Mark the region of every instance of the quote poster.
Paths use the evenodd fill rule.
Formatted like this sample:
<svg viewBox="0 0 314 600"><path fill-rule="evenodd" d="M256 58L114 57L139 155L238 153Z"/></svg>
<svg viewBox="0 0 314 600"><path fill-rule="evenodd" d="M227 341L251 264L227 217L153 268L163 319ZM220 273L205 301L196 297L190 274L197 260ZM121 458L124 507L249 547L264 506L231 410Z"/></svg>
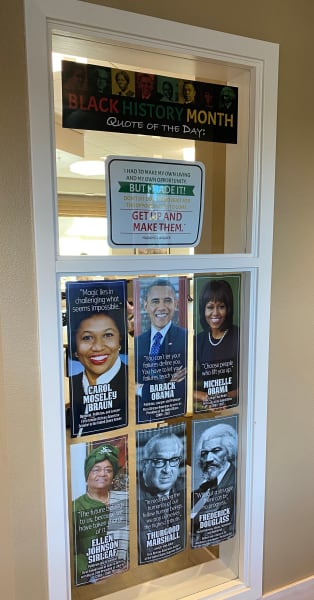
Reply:
<svg viewBox="0 0 314 600"><path fill-rule="evenodd" d="M194 314L194 395L194 413L237 406L239 401L239 360L240 332L239 326L240 316L240 275L226 275L217 275L195 276L194 281L195 307Z"/></svg>
<svg viewBox="0 0 314 600"><path fill-rule="evenodd" d="M138 526L138 561L140 565L159 561L173 556L184 549L186 544L186 482L185 459L186 438L184 422L179 424L155 429L137 431L137 504Z"/></svg>
<svg viewBox="0 0 314 600"><path fill-rule="evenodd" d="M69 378L71 434L74 437L107 431L127 425L128 368L127 364L128 354L127 344L126 281L92 281L66 282L68 342L68 372Z"/></svg>
<svg viewBox="0 0 314 600"><path fill-rule="evenodd" d="M72 511L74 582L76 586L96 582L107 577L127 571L129 567L129 533L127 435L91 443L72 444L70 448L71 464Z"/></svg>
<svg viewBox="0 0 314 600"><path fill-rule="evenodd" d="M157 278L140 278L133 281L134 307L134 318L135 334L134 339L135 357L136 423L142 423L153 422L183 415L186 411L187 385L187 279L183 277Z"/></svg>
<svg viewBox="0 0 314 600"><path fill-rule="evenodd" d="M112 247L134 247L139 248L148 246L162 248L198 246L202 228L203 216L205 168L203 164L199 162L175 161L154 159L111 156L106 159L106 198L108 217L108 244Z"/></svg>
<svg viewBox="0 0 314 600"><path fill-rule="evenodd" d="M191 548L197 548L215 545L232 538L235 534L236 512L236 488L238 443L237 430L237 414L230 417L196 421L192 421L192 486L191 509Z"/></svg>

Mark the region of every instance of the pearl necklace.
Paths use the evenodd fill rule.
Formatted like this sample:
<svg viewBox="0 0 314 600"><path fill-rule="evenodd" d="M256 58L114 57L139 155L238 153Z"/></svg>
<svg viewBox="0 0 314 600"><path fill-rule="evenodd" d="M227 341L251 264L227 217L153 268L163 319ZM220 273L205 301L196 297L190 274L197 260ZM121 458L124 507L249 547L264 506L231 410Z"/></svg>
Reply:
<svg viewBox="0 0 314 600"><path fill-rule="evenodd" d="M208 337L210 344L215 347L216 346L217 346L221 343L228 332L230 330L226 329L223 334L221 338L216 342L214 344L212 337L211 338L211 334L209 331Z"/></svg>

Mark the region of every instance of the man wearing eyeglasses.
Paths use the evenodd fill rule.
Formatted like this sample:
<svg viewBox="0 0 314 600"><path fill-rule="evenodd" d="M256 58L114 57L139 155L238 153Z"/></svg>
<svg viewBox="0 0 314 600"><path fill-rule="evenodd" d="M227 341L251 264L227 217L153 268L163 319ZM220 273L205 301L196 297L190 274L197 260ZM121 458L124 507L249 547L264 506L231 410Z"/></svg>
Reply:
<svg viewBox="0 0 314 600"><path fill-rule="evenodd" d="M172 433L166 432L160 432L149 439L144 448L141 463L140 483L138 493L139 554L139 564L157 561L175 554L185 548L185 507L184 474L184 464L183 447L179 437Z"/></svg>
<svg viewBox="0 0 314 600"><path fill-rule="evenodd" d="M142 474L145 492L153 496L169 496L172 489L174 489L179 473L179 469L182 458L182 445L178 437L173 434L167 436L157 435L148 441L144 449L144 457L142 463Z"/></svg>

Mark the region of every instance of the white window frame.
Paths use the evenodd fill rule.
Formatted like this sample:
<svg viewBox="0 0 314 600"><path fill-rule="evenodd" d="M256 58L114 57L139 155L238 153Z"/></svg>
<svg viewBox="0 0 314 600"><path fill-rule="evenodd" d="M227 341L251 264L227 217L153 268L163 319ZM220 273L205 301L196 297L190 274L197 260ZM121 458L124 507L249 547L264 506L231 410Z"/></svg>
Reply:
<svg viewBox="0 0 314 600"><path fill-rule="evenodd" d="M248 338L251 358L248 389L252 402L248 403L247 430L244 438L246 458L243 462L242 477L245 483L241 500L240 523L239 578L201 592L188 594L189 599L217 599L258 600L262 592L263 523L264 513L268 357L274 191L278 61L278 45L250 39L72 0L25 0L27 62L29 90L31 152L39 324L40 362L42 393L43 452L45 483L49 600L69 600L71 596L65 443L64 412L60 399L63 395L62 343L60 302L57 285L58 276L64 274L102 273L142 273L158 271L159 257L132 257L58 258L56 252L55 209L56 188L51 77L51 28L58 23L60 29L84 33L86 27L95 37L101 35L109 41L164 50L180 56L205 58L225 64L234 64L249 68L252 74L251 107L254 116L252 136L254 147L250 169L252 181L252 252L247 254L191 256L191 272L241 271L250 273ZM170 256L167 271L175 273L186 270L187 257Z"/></svg>

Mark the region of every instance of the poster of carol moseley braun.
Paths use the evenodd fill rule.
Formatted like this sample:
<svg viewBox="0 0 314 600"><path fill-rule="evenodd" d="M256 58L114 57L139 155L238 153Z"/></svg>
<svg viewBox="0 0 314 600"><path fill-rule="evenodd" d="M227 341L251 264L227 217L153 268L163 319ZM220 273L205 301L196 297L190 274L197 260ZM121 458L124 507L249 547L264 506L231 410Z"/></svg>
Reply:
<svg viewBox="0 0 314 600"><path fill-rule="evenodd" d="M149 278L142 277L134 281L134 315L135 335L134 339L135 361L136 419L137 423L145 423L167 419L183 415L186 411L187 381L187 281L185 277L177 277L165 278L161 277Z"/></svg>
<svg viewBox="0 0 314 600"><path fill-rule="evenodd" d="M235 536L236 512L236 496L237 454L238 447L237 436L237 415L229 417L197 421L192 421L192 487L191 510L191 548L198 548L218 544Z"/></svg>
<svg viewBox="0 0 314 600"><path fill-rule="evenodd" d="M194 413L202 412L214 409L230 408L238 405L239 393L239 355L240 333L239 327L240 313L240 275L209 275L203 276L195 276L194 281L194 295L195 299L194 322L195 335L194 340Z"/></svg>
<svg viewBox="0 0 314 600"><path fill-rule="evenodd" d="M128 382L127 349L126 281L94 281L67 282L66 287L68 342L68 369L70 392L71 436L76 437L106 431L122 427L127 425L127 404Z"/></svg>
<svg viewBox="0 0 314 600"><path fill-rule="evenodd" d="M129 570L129 527L128 502L127 435L86 444L72 444L70 448L71 456L72 516L73 540L73 576L75 585L94 583L102 579Z"/></svg>
<svg viewBox="0 0 314 600"><path fill-rule="evenodd" d="M62 123L65 128L84 129L187 139L192 140L230 143L237 144L238 106L238 88L232 86L174 78L159 75L97 65L62 61Z"/></svg>
<svg viewBox="0 0 314 600"><path fill-rule="evenodd" d="M186 542L186 490L185 451L186 445L185 424L181 423L173 426L137 431L137 505L138 527L138 564L145 564L162 560L171 557L184 549Z"/></svg>

